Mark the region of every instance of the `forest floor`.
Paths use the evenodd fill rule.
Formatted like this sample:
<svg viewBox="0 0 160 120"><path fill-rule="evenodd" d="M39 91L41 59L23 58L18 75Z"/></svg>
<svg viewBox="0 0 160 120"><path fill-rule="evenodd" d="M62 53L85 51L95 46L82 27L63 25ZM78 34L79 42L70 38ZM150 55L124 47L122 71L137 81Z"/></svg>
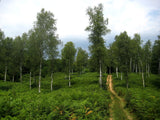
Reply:
<svg viewBox="0 0 160 120"><path fill-rule="evenodd" d="M124 110L125 104L125 100L117 95L118 94L114 91L112 81L112 75L108 75L107 79L106 84L107 85L109 90L111 93L111 97L112 103L110 105L110 120L133 120L133 118L131 114L125 109Z"/></svg>

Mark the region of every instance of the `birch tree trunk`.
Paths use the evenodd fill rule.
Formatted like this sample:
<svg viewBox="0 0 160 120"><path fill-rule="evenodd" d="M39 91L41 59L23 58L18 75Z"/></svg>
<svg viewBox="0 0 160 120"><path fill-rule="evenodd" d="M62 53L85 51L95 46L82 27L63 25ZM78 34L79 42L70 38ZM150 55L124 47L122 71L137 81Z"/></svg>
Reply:
<svg viewBox="0 0 160 120"><path fill-rule="evenodd" d="M143 64L141 60L140 62L142 67L142 71L140 72L142 72L142 76L143 88L145 88L145 84L144 75L143 68Z"/></svg>
<svg viewBox="0 0 160 120"><path fill-rule="evenodd" d="M30 90L31 88L31 71L30 73Z"/></svg>
<svg viewBox="0 0 160 120"><path fill-rule="evenodd" d="M41 91L41 71L42 63L40 61L40 65L39 78L39 94Z"/></svg>
<svg viewBox="0 0 160 120"><path fill-rule="evenodd" d="M53 89L53 71L51 74L51 92Z"/></svg>
<svg viewBox="0 0 160 120"><path fill-rule="evenodd" d="M7 74L7 66L5 66L5 73L4 78L4 82L6 82Z"/></svg>
<svg viewBox="0 0 160 120"><path fill-rule="evenodd" d="M102 87L102 75L101 64L101 60L100 62L100 76L99 81L101 89Z"/></svg>
<svg viewBox="0 0 160 120"><path fill-rule="evenodd" d="M20 81L22 84L22 65L20 65Z"/></svg>
<svg viewBox="0 0 160 120"><path fill-rule="evenodd" d="M145 88L144 74L142 70L142 78L143 84L143 88Z"/></svg>
<svg viewBox="0 0 160 120"><path fill-rule="evenodd" d="M116 67L116 73L118 79L118 67Z"/></svg>

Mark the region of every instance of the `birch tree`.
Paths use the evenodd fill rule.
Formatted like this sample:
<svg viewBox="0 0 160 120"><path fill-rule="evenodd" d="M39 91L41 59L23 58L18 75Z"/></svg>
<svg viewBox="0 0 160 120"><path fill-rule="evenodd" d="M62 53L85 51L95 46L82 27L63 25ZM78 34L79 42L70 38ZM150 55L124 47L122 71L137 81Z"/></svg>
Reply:
<svg viewBox="0 0 160 120"><path fill-rule="evenodd" d="M65 65L65 69L67 74L68 72L69 80L69 88L71 86L71 82L70 77L71 69L72 69L75 58L76 50L73 43L71 42L67 42L61 52L62 56L62 60Z"/></svg>
<svg viewBox="0 0 160 120"><path fill-rule="evenodd" d="M97 69L99 68L100 77L99 78L99 83L101 88L102 86L102 65L105 54L105 50L106 48L104 42L105 44L104 38L103 40L103 36L107 34L110 30L107 27L108 23L108 19L104 19L103 12L103 6L104 5L100 4L96 7L96 6L93 8L89 7L87 10L87 14L89 17L89 25L85 30L90 32L89 37L89 41L91 44L89 47L89 48L91 55L91 59L94 59L94 64Z"/></svg>
<svg viewBox="0 0 160 120"><path fill-rule="evenodd" d="M34 26L34 30L36 34L35 33L35 38L37 42L36 43L37 50L38 54L37 52L39 59L39 92L41 92L40 87L41 89L41 77L42 63L46 50L47 52L47 47L48 47L47 45L51 43L50 41L54 40L55 34L56 33L54 33L56 29L55 26L55 22L54 15L49 11L45 11L43 8L40 13L37 14L37 21L36 21Z"/></svg>

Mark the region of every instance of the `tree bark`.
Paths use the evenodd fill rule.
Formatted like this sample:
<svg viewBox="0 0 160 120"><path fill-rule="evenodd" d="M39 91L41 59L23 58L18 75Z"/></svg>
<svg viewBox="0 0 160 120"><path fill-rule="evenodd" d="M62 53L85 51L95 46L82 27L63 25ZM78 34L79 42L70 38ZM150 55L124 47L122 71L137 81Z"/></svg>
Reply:
<svg viewBox="0 0 160 120"><path fill-rule="evenodd" d="M30 74L30 90L31 88L31 78L32 80L31 75L31 71Z"/></svg>
<svg viewBox="0 0 160 120"><path fill-rule="evenodd" d="M4 78L4 82L6 82L7 76L7 66L5 66L5 73Z"/></svg>
<svg viewBox="0 0 160 120"><path fill-rule="evenodd" d="M143 88L145 88L144 74L142 70L142 78L143 84Z"/></svg>
<svg viewBox="0 0 160 120"><path fill-rule="evenodd" d="M40 65L39 78L39 94L41 91L41 71L42 63L40 61Z"/></svg>
<svg viewBox="0 0 160 120"><path fill-rule="evenodd" d="M101 64L101 60L100 62L100 76L99 81L101 89L102 87L102 75Z"/></svg>
<svg viewBox="0 0 160 120"><path fill-rule="evenodd" d="M118 67L116 67L116 73L118 79Z"/></svg>
<svg viewBox="0 0 160 120"><path fill-rule="evenodd" d="M20 81L22 84L22 65L20 65Z"/></svg>
<svg viewBox="0 0 160 120"><path fill-rule="evenodd" d="M51 74L51 92L53 89L53 71Z"/></svg>
<svg viewBox="0 0 160 120"><path fill-rule="evenodd" d="M150 67L148 63L148 77L150 77Z"/></svg>

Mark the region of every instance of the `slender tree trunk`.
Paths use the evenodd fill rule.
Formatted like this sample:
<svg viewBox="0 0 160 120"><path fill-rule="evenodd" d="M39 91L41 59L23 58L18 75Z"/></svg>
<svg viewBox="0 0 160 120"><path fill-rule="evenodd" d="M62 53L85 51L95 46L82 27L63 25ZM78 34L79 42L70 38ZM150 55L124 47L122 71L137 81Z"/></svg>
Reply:
<svg viewBox="0 0 160 120"><path fill-rule="evenodd" d="M73 74L73 68L72 70L72 76Z"/></svg>
<svg viewBox="0 0 160 120"><path fill-rule="evenodd" d="M53 89L53 71L51 74L51 92Z"/></svg>
<svg viewBox="0 0 160 120"><path fill-rule="evenodd" d="M31 75L31 71L30 74L30 90L31 88L31 78L32 80Z"/></svg>
<svg viewBox="0 0 160 120"><path fill-rule="evenodd" d="M143 84L143 88L145 88L144 74L142 70L142 78Z"/></svg>
<svg viewBox="0 0 160 120"><path fill-rule="evenodd" d="M102 87L102 75L101 64L101 60L100 62L100 76L99 81L101 89Z"/></svg>
<svg viewBox="0 0 160 120"><path fill-rule="evenodd" d="M116 67L116 73L118 79L118 67Z"/></svg>
<svg viewBox="0 0 160 120"><path fill-rule="evenodd" d="M42 64L40 60L40 65L39 78L39 94L41 91L41 70Z"/></svg>
<svg viewBox="0 0 160 120"><path fill-rule="evenodd" d="M140 61L142 68L142 76L143 88L145 88L145 84L144 75L143 69L143 65L142 61Z"/></svg>
<svg viewBox="0 0 160 120"><path fill-rule="evenodd" d="M12 77L12 82L14 82L14 74Z"/></svg>
<svg viewBox="0 0 160 120"><path fill-rule="evenodd" d="M20 81L22 84L22 65L20 65Z"/></svg>
<svg viewBox="0 0 160 120"><path fill-rule="evenodd" d="M7 76L7 66L5 66L5 73L4 78L4 82L6 82Z"/></svg>
<svg viewBox="0 0 160 120"><path fill-rule="evenodd" d="M122 79L122 71L121 73L121 81Z"/></svg>

